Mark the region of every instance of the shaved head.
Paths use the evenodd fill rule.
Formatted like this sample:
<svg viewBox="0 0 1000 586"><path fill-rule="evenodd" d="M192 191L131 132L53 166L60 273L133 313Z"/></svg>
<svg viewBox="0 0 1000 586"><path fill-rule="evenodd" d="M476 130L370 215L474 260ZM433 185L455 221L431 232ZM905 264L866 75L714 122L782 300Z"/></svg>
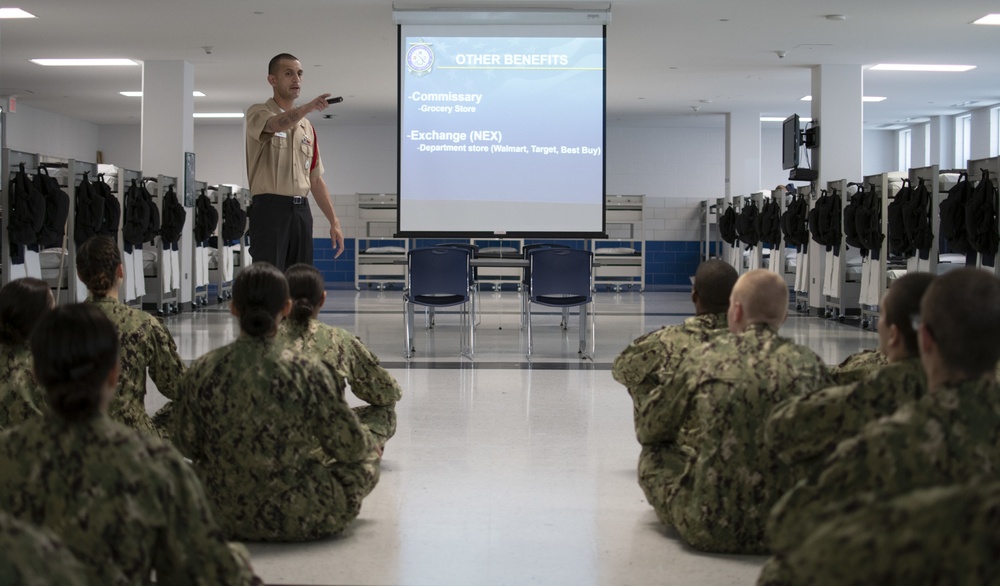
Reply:
<svg viewBox="0 0 1000 586"><path fill-rule="evenodd" d="M782 277L775 273L764 269L757 269L742 275L737 281L732 291L730 303L730 327L736 331L743 331L749 324L764 323L777 332L787 316L789 294L787 285Z"/></svg>

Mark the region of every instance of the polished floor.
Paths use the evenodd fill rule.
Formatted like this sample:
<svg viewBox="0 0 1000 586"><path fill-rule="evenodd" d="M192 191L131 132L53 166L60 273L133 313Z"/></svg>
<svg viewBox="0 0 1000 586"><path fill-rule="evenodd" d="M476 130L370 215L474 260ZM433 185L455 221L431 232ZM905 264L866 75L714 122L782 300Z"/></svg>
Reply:
<svg viewBox="0 0 1000 586"><path fill-rule="evenodd" d="M593 360L580 359L577 315L563 331L557 314L545 309L535 314L533 357L528 361L516 291L481 292L474 360L459 356L459 319L455 312L438 312L433 329L424 329L424 316L418 313L415 357L404 361L402 300L399 290L331 291L320 319L358 334L399 381L405 394L398 406L398 433L387 445L379 484L364 502L360 517L342 536L306 544L249 544L256 571L270 584L443 586L447 585L753 585L763 557L702 554L686 547L672 531L660 525L634 479L639 448L634 438L629 396L610 374L611 361L634 337L660 326L678 323L693 313L688 293L649 292L597 293ZM792 312L781 333L813 348L827 363L835 363L853 352L877 345L877 335L858 328ZM239 331L225 307L214 307L166 319L185 361L232 340ZM151 392L146 406L156 409L164 399Z"/></svg>

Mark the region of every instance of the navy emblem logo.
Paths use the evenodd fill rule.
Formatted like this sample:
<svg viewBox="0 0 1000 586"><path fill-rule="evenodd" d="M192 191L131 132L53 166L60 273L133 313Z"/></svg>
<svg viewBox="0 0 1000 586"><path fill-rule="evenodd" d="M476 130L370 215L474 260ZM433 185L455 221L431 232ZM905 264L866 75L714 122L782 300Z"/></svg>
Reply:
<svg viewBox="0 0 1000 586"><path fill-rule="evenodd" d="M407 50L405 59L408 71L412 74L419 77L429 74L432 70L434 62L434 54L430 43L422 41L411 43L409 49Z"/></svg>

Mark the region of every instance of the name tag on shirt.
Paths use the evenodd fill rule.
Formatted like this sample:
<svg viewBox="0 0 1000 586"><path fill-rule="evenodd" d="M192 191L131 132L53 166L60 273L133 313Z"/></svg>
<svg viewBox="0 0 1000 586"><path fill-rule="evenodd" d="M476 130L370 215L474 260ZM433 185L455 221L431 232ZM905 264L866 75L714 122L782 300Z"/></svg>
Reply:
<svg viewBox="0 0 1000 586"><path fill-rule="evenodd" d="M283 131L281 132L274 133L274 136L278 138L287 138L287 136L286 132Z"/></svg>

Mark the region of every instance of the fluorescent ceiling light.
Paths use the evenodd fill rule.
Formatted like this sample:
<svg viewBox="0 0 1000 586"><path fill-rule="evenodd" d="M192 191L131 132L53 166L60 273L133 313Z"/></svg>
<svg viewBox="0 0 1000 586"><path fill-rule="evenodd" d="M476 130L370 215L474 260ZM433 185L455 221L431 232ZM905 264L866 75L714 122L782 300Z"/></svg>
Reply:
<svg viewBox="0 0 1000 586"><path fill-rule="evenodd" d="M243 118L244 116L243 112L229 112L227 113L194 113L193 116L195 118Z"/></svg>
<svg viewBox="0 0 1000 586"><path fill-rule="evenodd" d="M862 99L863 102L879 102L883 101L887 99L886 97L874 96L863 96ZM799 100L802 101L812 101L812 95L806 95Z"/></svg>
<svg viewBox="0 0 1000 586"><path fill-rule="evenodd" d="M991 13L972 22L972 24L987 25L1000 25L1000 13Z"/></svg>
<svg viewBox="0 0 1000 586"><path fill-rule="evenodd" d="M0 19L36 18L36 16L19 8L0 8Z"/></svg>
<svg viewBox="0 0 1000 586"><path fill-rule="evenodd" d="M761 116L760 119L761 122L782 122L788 117L779 117L765 116ZM800 122L810 122L813 120L810 118L799 117Z"/></svg>
<svg viewBox="0 0 1000 586"><path fill-rule="evenodd" d="M977 67L973 65L945 65L923 64L878 64L871 67L870 70L883 71L907 71L930 72L962 72L971 70Z"/></svg>
<svg viewBox="0 0 1000 586"><path fill-rule="evenodd" d="M111 58L109 59L74 59L60 58L58 59L29 59L33 63L44 66L135 66L140 64L138 62L128 59Z"/></svg>
<svg viewBox="0 0 1000 586"><path fill-rule="evenodd" d="M143 93L142 91L122 91L118 93L127 97L142 97ZM207 95L202 92L196 90L192 93L194 97L204 97Z"/></svg>

